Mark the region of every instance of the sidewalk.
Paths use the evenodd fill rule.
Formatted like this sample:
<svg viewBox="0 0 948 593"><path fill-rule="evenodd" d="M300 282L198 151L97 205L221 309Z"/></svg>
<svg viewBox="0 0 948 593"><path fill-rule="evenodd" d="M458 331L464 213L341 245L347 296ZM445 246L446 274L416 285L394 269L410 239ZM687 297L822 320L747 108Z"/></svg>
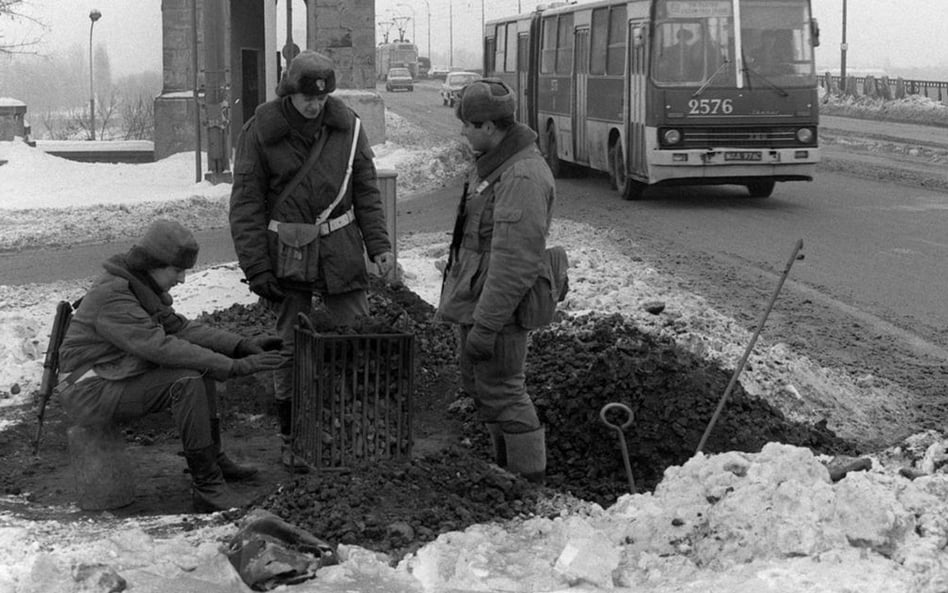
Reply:
<svg viewBox="0 0 948 593"><path fill-rule="evenodd" d="M881 140L896 142L927 145L948 148L948 128L944 127L871 120L827 115L820 115L820 130L830 133L842 133Z"/></svg>

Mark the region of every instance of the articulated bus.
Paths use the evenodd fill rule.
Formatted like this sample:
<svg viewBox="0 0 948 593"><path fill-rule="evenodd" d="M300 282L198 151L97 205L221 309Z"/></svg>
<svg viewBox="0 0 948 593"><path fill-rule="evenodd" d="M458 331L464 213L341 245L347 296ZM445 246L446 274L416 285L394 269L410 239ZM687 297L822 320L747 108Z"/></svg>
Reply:
<svg viewBox="0 0 948 593"><path fill-rule="evenodd" d="M528 13L485 23L484 74L507 81L518 94L518 120L531 126L539 135L539 143L555 175L573 164L608 173L613 186L626 199L637 199L651 185L737 184L745 186L753 197L770 197L777 181L811 180L820 156L818 142L818 100L813 48L818 45L819 31L808 0L599 0L583 4L553 5Z"/></svg>

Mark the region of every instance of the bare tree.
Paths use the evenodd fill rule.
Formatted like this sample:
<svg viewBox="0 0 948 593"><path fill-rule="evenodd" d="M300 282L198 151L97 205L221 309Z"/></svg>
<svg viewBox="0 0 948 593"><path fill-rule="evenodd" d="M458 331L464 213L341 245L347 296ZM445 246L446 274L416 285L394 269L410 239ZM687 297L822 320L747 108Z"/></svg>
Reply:
<svg viewBox="0 0 948 593"><path fill-rule="evenodd" d="M43 23L25 13L23 9L27 6L26 0L0 0L0 19L16 22L29 22L44 28ZM40 39L36 38L18 39L9 39L0 29L0 54L30 53L33 48L38 45Z"/></svg>

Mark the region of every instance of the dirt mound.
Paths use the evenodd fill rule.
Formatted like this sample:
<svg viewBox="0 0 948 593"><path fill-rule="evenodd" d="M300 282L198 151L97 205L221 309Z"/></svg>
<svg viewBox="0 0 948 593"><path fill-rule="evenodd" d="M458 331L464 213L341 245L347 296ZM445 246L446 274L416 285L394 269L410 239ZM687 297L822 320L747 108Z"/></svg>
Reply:
<svg viewBox="0 0 948 593"><path fill-rule="evenodd" d="M625 431L638 490L653 489L668 466L681 464L691 457L730 378L730 373L677 347L673 341L646 334L624 316L594 314L565 318L533 334L527 369L528 385L547 430L548 478L545 487L534 486L492 465L486 433L474 416L471 400L457 393L454 329L433 321L433 308L408 289L378 285L371 290L372 332L382 325L415 335L414 445L412 461L367 463L339 471L323 471L298 478L288 475L275 463L277 448L270 381L252 377L227 381L223 409L225 437L246 458L271 460L256 484L234 486L257 504L333 543L353 543L399 557L444 533L484 522L534 514L552 514L580 500L609 505L629 489L616 435L598 416L606 403L621 402L632 410L635 420ZM704 450L709 453L729 450L759 451L766 442L778 441L828 453L852 453L854 448L824 427L792 423L773 407L735 388ZM28 455L28 437L35 425L27 413L23 424L2 433L5 453L0 484L8 494L28 493L32 501L47 505L70 501L63 418L58 406L52 405L41 460ZM126 428L127 439L142 449L134 453L142 459L139 495L132 507L115 511L119 515L189 512L186 477L178 452L180 446L167 415L154 415ZM235 306L200 317L207 323L246 335L271 331L273 314L262 306ZM313 324L323 327L318 314Z"/></svg>

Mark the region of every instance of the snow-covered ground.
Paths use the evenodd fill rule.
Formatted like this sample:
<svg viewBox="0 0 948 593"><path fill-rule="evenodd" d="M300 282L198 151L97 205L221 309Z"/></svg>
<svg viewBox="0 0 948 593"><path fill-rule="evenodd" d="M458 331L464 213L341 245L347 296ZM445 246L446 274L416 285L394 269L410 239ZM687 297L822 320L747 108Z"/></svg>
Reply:
<svg viewBox="0 0 948 593"><path fill-rule="evenodd" d="M661 592L948 592L948 477L939 473L910 481L897 475L897 466L917 460L929 472L945 450L940 435L928 434L873 458L873 469L831 483L826 467L807 450L772 443L759 454L698 455L680 468L670 468L656 492L625 497L611 508L570 512L555 520L533 519L506 525L483 525L443 536L393 568L359 548L342 548L343 564L321 570L316 580L292 588L297 591L583 591L618 590ZM38 237L52 237L49 220L63 221L76 237L97 237L106 232L128 235L155 216L171 216L196 229L213 216L225 221L229 186L193 182L193 155L182 154L148 165L73 164L18 143L0 142L0 225L0 250L35 245ZM131 591L247 591L216 547L234 529L217 527L155 536L156 526L179 518L119 522L108 518L78 523L27 520L19 513L0 514L0 593L94 590L101 575L118 574L127 580ZM651 332L672 334L685 347L733 367L750 338L745 329L641 260L630 258L608 235L578 222L556 221L550 242L569 246L571 293L563 308L570 313L592 310L626 313ZM43 354L57 300L80 297L91 279L38 286L0 286L0 405L0 427L40 384ZM747 391L766 397L802 390L830 393L841 403L858 390L844 373L822 367L779 344L756 352L741 381ZM398 169L400 200L457 172L463 152L455 144L401 145L396 139L425 136L394 114L386 114L392 142L376 147L378 168ZM196 269L174 292L176 309L188 315L254 301L234 263ZM440 279L436 264L444 258L447 234L441 230L399 238L399 262L406 285L434 304ZM678 317L673 329L643 309L643 303L659 300ZM24 498L10 501L30 507Z"/></svg>

